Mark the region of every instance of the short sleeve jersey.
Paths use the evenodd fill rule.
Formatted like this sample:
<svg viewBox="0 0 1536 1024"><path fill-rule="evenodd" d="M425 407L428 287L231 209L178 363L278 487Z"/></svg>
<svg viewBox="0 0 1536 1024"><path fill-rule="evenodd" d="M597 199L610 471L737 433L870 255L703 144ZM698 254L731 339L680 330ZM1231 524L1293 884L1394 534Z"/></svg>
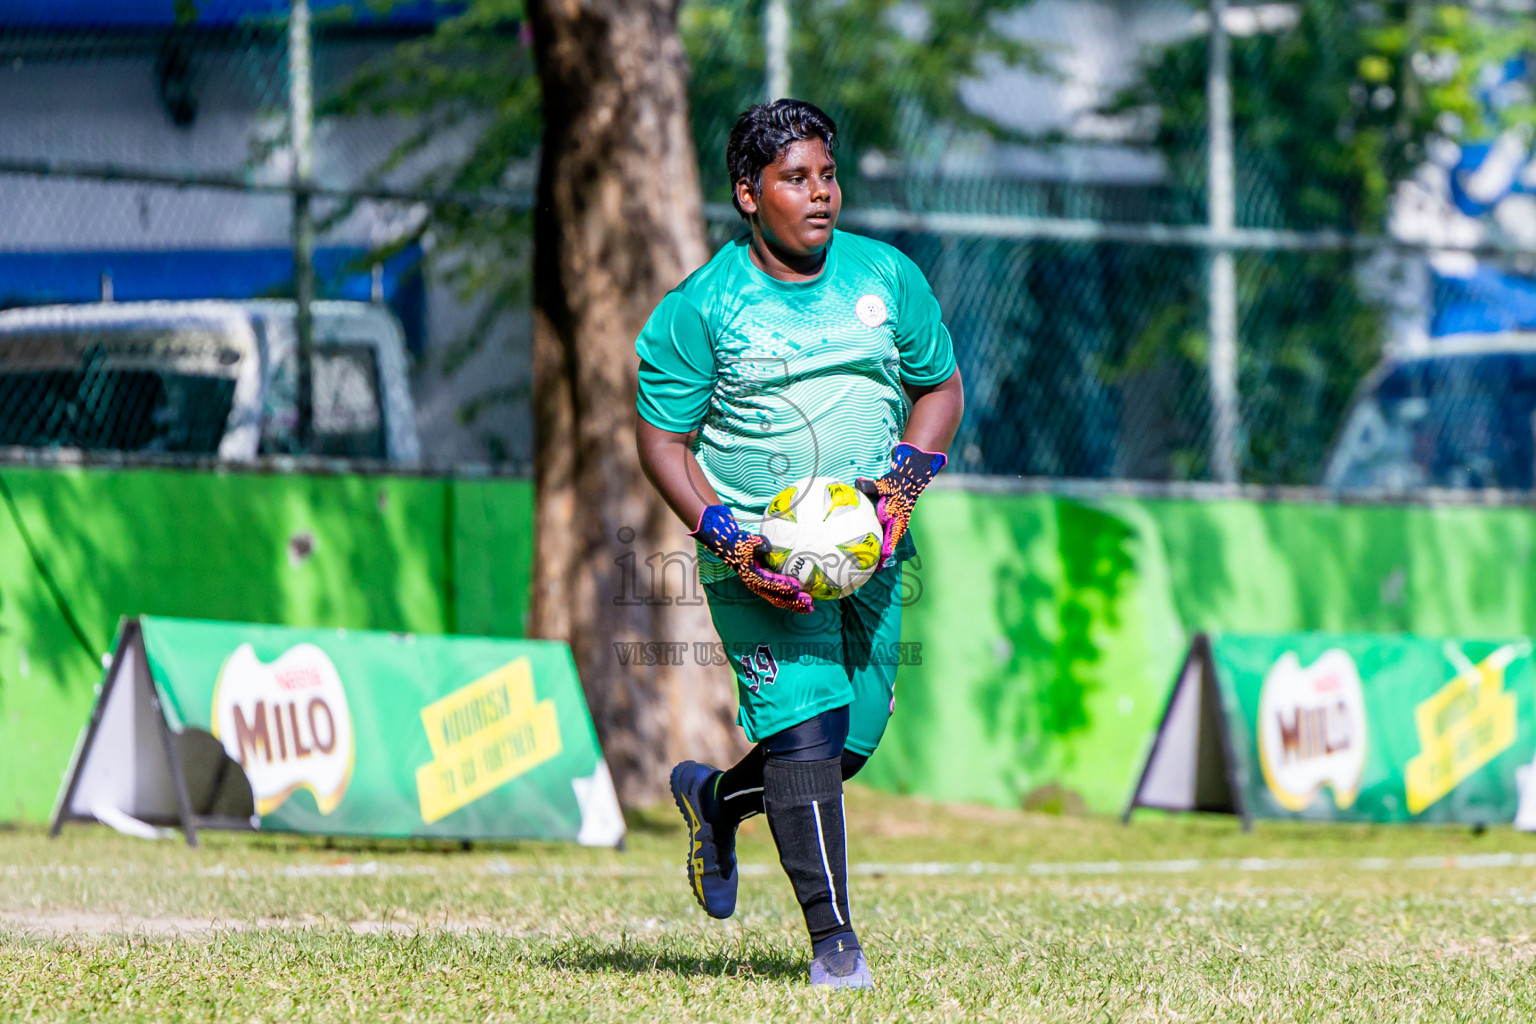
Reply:
<svg viewBox="0 0 1536 1024"><path fill-rule="evenodd" d="M784 487L811 476L877 477L889 470L890 451L903 432L909 408L902 386L940 384L956 370L952 342L929 284L914 263L890 244L835 230L821 275L803 284L779 281L750 262L747 236L730 243L662 300L639 335L639 416L660 429L682 433L698 431L692 450L707 479L746 529L757 531L767 502ZM730 570L701 550L700 575L707 582L727 576Z"/></svg>

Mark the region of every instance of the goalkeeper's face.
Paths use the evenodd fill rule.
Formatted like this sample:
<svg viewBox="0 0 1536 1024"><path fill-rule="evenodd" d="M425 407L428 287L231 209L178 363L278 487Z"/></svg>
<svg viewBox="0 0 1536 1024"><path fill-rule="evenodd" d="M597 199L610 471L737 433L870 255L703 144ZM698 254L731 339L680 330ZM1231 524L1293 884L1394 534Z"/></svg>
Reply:
<svg viewBox="0 0 1536 1024"><path fill-rule="evenodd" d="M841 193L836 178L836 164L822 139L794 141L762 171L760 194L754 196L746 182L738 183L738 200L766 241L784 254L794 257L808 257L818 254L830 241L841 206Z"/></svg>

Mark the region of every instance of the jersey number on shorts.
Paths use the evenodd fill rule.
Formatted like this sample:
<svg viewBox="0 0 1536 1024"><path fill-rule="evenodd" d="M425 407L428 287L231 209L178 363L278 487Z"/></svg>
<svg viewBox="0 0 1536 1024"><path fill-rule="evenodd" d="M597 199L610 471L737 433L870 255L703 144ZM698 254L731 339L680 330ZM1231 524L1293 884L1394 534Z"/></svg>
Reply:
<svg viewBox="0 0 1536 1024"><path fill-rule="evenodd" d="M775 681L778 670L778 664L768 644L759 644L754 655L744 656L741 660L743 675L747 681L747 688L754 694L759 692L761 686L771 684Z"/></svg>

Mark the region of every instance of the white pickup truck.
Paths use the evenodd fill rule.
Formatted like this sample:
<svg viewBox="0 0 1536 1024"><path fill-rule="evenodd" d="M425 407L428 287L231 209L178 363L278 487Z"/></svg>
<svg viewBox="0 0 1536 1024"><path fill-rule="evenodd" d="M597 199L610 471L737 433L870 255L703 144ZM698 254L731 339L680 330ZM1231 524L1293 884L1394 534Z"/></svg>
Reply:
<svg viewBox="0 0 1536 1024"><path fill-rule="evenodd" d="M214 301L209 300L48 306L0 311L0 445L203 456L235 461L296 452L297 395L295 305L292 301ZM386 308L365 303L321 300L311 305L314 328L312 455L415 463L421 458L400 327Z"/></svg>

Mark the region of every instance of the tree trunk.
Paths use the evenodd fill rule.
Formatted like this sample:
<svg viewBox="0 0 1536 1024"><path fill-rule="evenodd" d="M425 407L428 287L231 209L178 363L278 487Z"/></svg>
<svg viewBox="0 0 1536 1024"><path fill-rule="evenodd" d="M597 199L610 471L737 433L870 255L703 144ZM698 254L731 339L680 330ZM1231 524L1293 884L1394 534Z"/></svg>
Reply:
<svg viewBox="0 0 1536 1024"><path fill-rule="evenodd" d="M693 543L644 477L635 450L636 337L656 302L708 256L701 213L702 201L687 118L686 61L676 29L677 0L531 0L529 7L543 97L544 132L535 224L533 372L534 384L536 512L531 635L569 641L621 799L630 806L652 803L666 793L669 767L683 757L727 762L743 747L732 724L734 704L727 669L698 663L694 643L716 641L694 572Z"/></svg>

